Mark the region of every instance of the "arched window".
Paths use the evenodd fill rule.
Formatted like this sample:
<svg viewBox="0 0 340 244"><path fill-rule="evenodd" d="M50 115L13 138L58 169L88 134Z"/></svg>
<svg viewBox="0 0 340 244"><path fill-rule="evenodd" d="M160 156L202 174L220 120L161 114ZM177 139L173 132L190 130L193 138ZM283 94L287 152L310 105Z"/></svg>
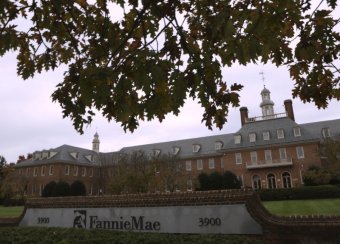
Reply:
<svg viewBox="0 0 340 244"><path fill-rule="evenodd" d="M259 175L254 175L252 180L253 182L253 188L256 189L261 189L261 179Z"/></svg>
<svg viewBox="0 0 340 244"><path fill-rule="evenodd" d="M288 172L284 172L282 175L283 185L284 188L291 188L291 177L289 173Z"/></svg>
<svg viewBox="0 0 340 244"><path fill-rule="evenodd" d="M271 173L272 174L268 174L267 177L268 188L271 189L275 189L276 187L276 182L275 175Z"/></svg>

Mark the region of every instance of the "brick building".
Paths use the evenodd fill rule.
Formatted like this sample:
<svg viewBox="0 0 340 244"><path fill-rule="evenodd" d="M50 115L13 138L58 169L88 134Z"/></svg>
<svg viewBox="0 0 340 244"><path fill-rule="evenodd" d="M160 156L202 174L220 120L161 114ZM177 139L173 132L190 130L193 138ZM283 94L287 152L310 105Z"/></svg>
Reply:
<svg viewBox="0 0 340 244"><path fill-rule="evenodd" d="M46 184L52 180L56 181L63 180L70 184L76 180L81 180L85 184L88 195L98 194L100 190L104 190L109 179L115 176L111 172L117 162L119 155L139 151L143 151L148 154L157 155L164 153L171 153L180 157L182 174L187 183L185 187L179 190L191 190L195 188L195 182L199 174L203 172L208 173L230 171L237 175L241 182L243 187L252 188L288 188L303 185L302 173L312 165L321 166L321 161L319 150L320 143L324 139L340 133L340 119L301 124L295 122L292 100L284 100L285 111L278 113L274 113L274 104L270 97L270 91L264 87L261 93L262 101L260 105L262 116L252 118L248 118L248 109L244 107L240 108L241 128L235 133L150 144L123 148L117 152L103 153L99 151L100 143L98 133L94 135L92 150L65 145L53 149L34 152L33 157L20 163L15 166L16 177L27 182L26 195L39 195Z"/></svg>

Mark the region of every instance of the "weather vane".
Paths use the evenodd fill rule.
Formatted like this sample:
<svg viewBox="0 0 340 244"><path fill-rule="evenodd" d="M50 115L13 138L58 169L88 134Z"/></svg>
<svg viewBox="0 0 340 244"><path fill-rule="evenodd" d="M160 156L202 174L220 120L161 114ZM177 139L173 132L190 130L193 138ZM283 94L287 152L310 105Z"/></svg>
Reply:
<svg viewBox="0 0 340 244"><path fill-rule="evenodd" d="M265 87L265 79L263 69L259 74L261 75L264 87Z"/></svg>

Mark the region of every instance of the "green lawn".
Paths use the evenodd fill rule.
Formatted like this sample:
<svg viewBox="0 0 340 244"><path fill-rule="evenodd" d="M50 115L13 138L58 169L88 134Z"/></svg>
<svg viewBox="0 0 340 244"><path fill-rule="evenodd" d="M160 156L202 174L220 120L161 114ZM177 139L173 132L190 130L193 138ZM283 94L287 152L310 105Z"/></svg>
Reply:
<svg viewBox="0 0 340 244"><path fill-rule="evenodd" d="M297 215L340 215L340 199L317 199L313 200L300 200L278 201L270 201L262 202L265 207L272 213L276 215L282 216Z"/></svg>
<svg viewBox="0 0 340 244"><path fill-rule="evenodd" d="M22 206L8 207L0 206L0 218L3 217L18 217L22 214L24 207Z"/></svg>

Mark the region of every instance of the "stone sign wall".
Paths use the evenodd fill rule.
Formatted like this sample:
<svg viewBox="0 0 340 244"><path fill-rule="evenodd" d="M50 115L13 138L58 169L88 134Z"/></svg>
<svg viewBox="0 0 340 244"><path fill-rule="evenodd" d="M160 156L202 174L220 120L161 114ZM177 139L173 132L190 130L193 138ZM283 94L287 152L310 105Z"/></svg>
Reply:
<svg viewBox="0 0 340 244"><path fill-rule="evenodd" d="M217 205L195 206L173 206L155 207L103 208L43 208L27 209L25 214L19 225L22 226L66 227L94 229L106 229L120 231L161 232L159 233L212 233L235 234L262 234L262 227L249 215L244 204L235 204L233 205Z"/></svg>

